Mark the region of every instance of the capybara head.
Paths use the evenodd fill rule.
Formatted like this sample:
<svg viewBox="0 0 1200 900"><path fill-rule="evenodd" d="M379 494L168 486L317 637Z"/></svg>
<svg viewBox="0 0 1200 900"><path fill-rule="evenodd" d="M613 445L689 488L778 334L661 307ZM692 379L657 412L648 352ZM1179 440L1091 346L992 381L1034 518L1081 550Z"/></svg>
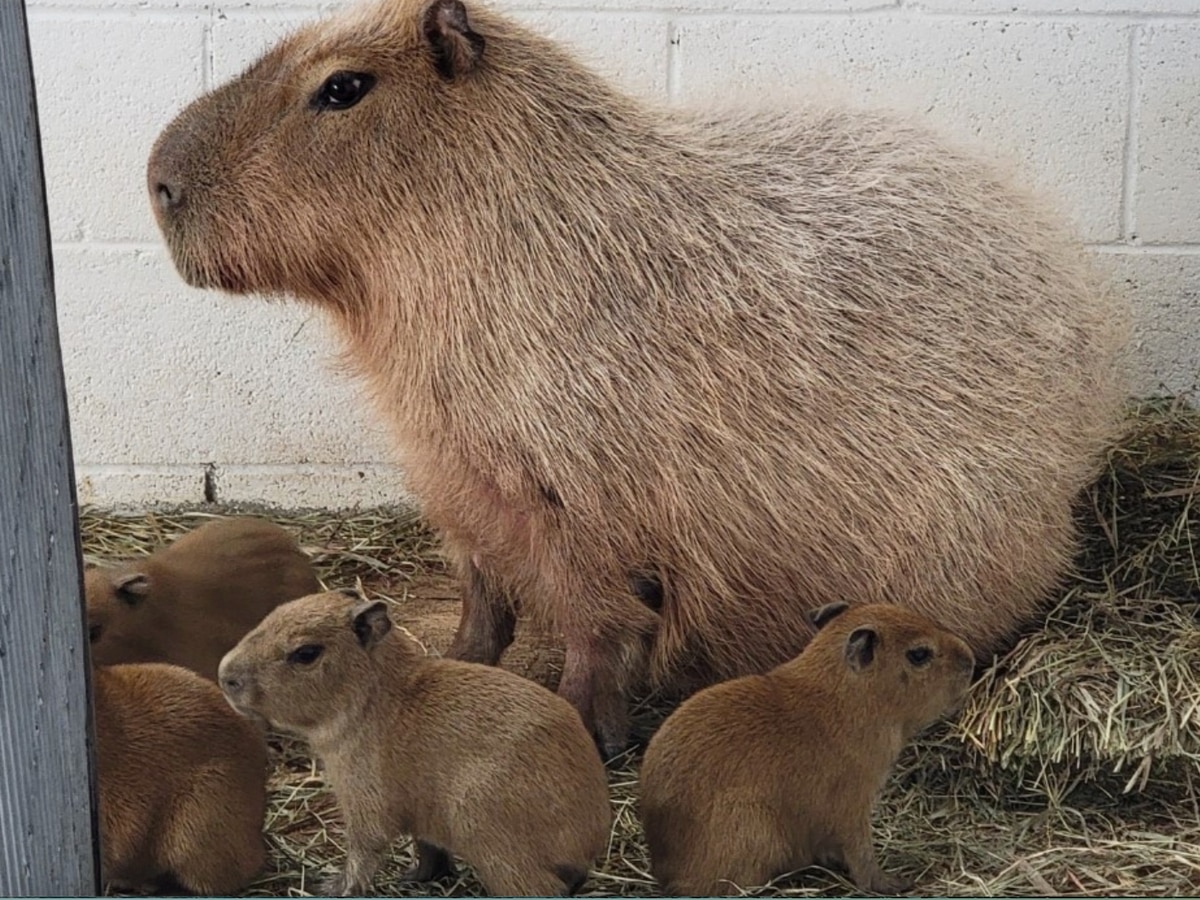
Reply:
<svg viewBox="0 0 1200 900"><path fill-rule="evenodd" d="M139 615L146 603L153 603L153 587L150 575L135 568L90 567L84 571L84 583L91 658L96 665L106 665L129 661L130 655L137 656L140 649L148 652L147 660L151 659L150 647L142 647L142 631Z"/></svg>
<svg viewBox="0 0 1200 900"><path fill-rule="evenodd" d="M471 153L460 141L464 117L474 120L507 101L480 104L480 86L505 68L504 55L479 33L460 0L385 0L357 14L308 26L288 38L235 80L193 103L161 134L151 153L147 174L152 206L182 276L192 285L238 292L290 293L311 298L347 288L366 276L379 244L413 232L413 219L443 216L451 210L430 208L431 186L464 177L461 157ZM478 18L504 30L481 10Z"/></svg>
<svg viewBox="0 0 1200 900"><path fill-rule="evenodd" d="M819 630L804 655L821 662L832 672L840 672L841 683L889 721L900 720L906 740L961 707L972 680L975 662L973 653L965 641L916 612L893 604L867 604L855 606L834 602L811 613L812 622Z"/></svg>
<svg viewBox="0 0 1200 900"><path fill-rule="evenodd" d="M231 705L242 714L264 721L274 728L305 735L357 707L356 701L366 695L377 678L372 672L372 653L392 628L384 601L364 602L356 592L335 590L296 599L274 609L221 660L217 680Z"/></svg>

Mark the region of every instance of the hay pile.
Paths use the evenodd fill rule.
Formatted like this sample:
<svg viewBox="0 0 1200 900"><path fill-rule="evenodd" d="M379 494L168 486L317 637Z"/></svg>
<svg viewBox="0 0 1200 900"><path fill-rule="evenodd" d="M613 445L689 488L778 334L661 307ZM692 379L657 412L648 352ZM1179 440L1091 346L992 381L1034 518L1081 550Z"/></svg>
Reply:
<svg viewBox="0 0 1200 900"><path fill-rule="evenodd" d="M875 828L883 867L916 876L923 895L1194 895L1200 892L1200 564L1197 557L1200 522L1192 510L1200 485L1200 412L1175 399L1142 400L1130 410L1129 432L1078 513L1086 535L1077 571L1043 627L1029 634L987 670L958 721L938 727L905 752L880 802ZM317 555L318 570L329 585L356 584L370 596L392 600L402 621L434 650L445 647L456 615L452 591L431 537L410 512L271 513ZM313 881L340 865L344 855L340 818L314 764L296 741L276 739L268 827L273 866L249 894L302 896ZM609 766L616 816L608 856L583 890L583 894L655 895L635 807L637 759L632 752ZM224 509L119 517L86 510L82 516L85 556L99 561L147 552ZM475 895L482 889L467 869L453 884L405 885L398 880L412 859L401 844L375 883L376 893L398 895ZM836 875L813 870L762 891L771 896L844 895L854 890ZM555 648L539 650L537 676L553 682ZM646 703L638 718L654 721L663 711Z"/></svg>

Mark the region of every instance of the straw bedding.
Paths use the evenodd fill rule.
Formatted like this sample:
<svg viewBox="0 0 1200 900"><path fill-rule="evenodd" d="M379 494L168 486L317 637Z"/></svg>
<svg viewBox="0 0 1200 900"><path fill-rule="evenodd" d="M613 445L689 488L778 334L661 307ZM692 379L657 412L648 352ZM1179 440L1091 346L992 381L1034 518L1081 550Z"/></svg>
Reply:
<svg viewBox="0 0 1200 900"><path fill-rule="evenodd" d="M1046 620L985 669L960 717L933 729L905 751L876 809L876 834L883 867L915 876L922 895L1194 895L1200 893L1200 519L1192 517L1200 483L1200 413L1179 399L1155 398L1131 405L1128 432L1077 512L1086 536L1078 565ZM357 585L369 596L390 600L397 621L435 653L446 649L458 619L457 599L433 540L414 513L402 510L279 512L264 513L295 532L329 586ZM271 849L271 865L248 894L298 896L344 860L341 818L303 744L280 736L272 739L271 801L266 825ZM637 750L609 764L616 819L607 852L581 894L655 895L636 812ZM95 562L144 554L211 516L248 510L204 508L130 516L85 509L81 518L85 557ZM467 867L454 882L418 885L399 882L412 857L402 841L374 885L378 895L476 895L483 892ZM561 668L562 652L554 638L520 631L503 665L552 686ZM761 890L770 896L845 895L854 888L834 873L810 869ZM634 718L646 733L666 710L647 697Z"/></svg>

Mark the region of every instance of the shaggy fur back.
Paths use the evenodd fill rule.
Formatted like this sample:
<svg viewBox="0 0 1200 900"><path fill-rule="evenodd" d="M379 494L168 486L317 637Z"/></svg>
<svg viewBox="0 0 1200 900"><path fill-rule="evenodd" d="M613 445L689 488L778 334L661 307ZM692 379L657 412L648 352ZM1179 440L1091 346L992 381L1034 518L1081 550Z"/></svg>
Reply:
<svg viewBox="0 0 1200 900"><path fill-rule="evenodd" d="M446 161L470 161L470 169L447 173L448 196L437 201L436 243L466 264L419 278L413 296L356 311L359 340L403 342L405 354L361 353L391 414L395 397L432 397L433 406L399 410L404 447L433 519L493 560L510 556L511 527L493 531L494 511L458 495L458 473L445 477L443 440L508 493L520 493L616 584L629 568L643 566L663 579L664 599L653 661L660 678L686 662L708 661L711 678L761 670L795 655L811 634L802 611L831 601L899 602L959 630L984 655L1027 621L1064 573L1075 549L1071 502L1093 477L1113 435L1120 394L1114 358L1125 320L1086 270L1080 252L1028 198L915 125L870 112L811 110L785 117L615 122L633 132L614 141L598 124L594 157L538 139L545 168L574 174L551 181L513 167L536 155L514 128L487 144L458 148ZM505 574L519 596L538 595L522 558ZM529 531L516 553L536 557L543 534ZM480 197L477 167L498 175ZM432 282L453 304L420 296ZM549 490L562 507L545 509Z"/></svg>

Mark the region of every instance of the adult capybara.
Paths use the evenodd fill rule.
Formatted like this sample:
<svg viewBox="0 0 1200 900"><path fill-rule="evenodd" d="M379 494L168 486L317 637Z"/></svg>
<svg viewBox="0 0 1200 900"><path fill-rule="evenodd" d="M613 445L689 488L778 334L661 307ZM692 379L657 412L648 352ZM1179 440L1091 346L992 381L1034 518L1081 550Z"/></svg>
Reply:
<svg viewBox="0 0 1200 900"><path fill-rule="evenodd" d="M612 817L604 767L575 708L549 690L503 669L426 656L417 643L393 628L384 601L362 602L351 592L332 591L295 600L274 610L221 661L219 682L232 706L247 715L306 739L321 762L346 821L347 857L346 870L322 886L333 895L362 895L395 839L407 832L419 842L419 863L409 876L422 881L450 870L452 853L471 863L489 891L504 896L552 896L577 889L606 845Z"/></svg>
<svg viewBox="0 0 1200 900"><path fill-rule="evenodd" d="M412 491L441 535L464 585L463 616L453 655L495 664L513 635L514 607L562 632L568 652L560 687L611 751L627 734L626 693L648 667L663 685L760 672L796 655L813 632L802 610L845 598L897 601L957 629L984 656L1032 617L1068 567L1075 544L1071 504L1093 476L1119 421L1124 307L1097 287L1081 250L1039 205L971 155L946 146L922 126L885 113L811 107L771 113L697 113L653 108L616 90L559 47L487 7L450 0L384 0L298 30L233 81L192 103L160 136L148 162L148 184L156 215L180 273L193 286L300 298L326 310L394 432Z"/></svg>
<svg viewBox="0 0 1200 900"><path fill-rule="evenodd" d="M207 522L146 558L85 570L85 592L92 659L99 665L145 662L163 662L184 666L214 681L220 659L276 605L321 589L312 565L289 532L274 523L255 517L228 517Z"/></svg>
<svg viewBox="0 0 1200 900"><path fill-rule="evenodd" d="M975 658L966 643L913 611L887 603L848 607L840 602L816 611L812 618L821 629L798 657L769 672L724 682L693 695L668 718L650 742L641 768L639 809L649 845L652 871L667 892L699 897L727 894L758 886L781 874L815 864L844 866L859 889L892 894L912 886L904 878L885 874L877 864L870 833L871 808L903 746L919 732L961 705L971 681Z"/></svg>
<svg viewBox="0 0 1200 900"><path fill-rule="evenodd" d="M151 663L93 667L92 683L94 702L102 879L107 887L149 891L181 887L196 894L225 895L241 891L261 870L266 856L262 831L266 806L266 746L261 732L231 709L215 685L189 670L171 665Z"/></svg>

